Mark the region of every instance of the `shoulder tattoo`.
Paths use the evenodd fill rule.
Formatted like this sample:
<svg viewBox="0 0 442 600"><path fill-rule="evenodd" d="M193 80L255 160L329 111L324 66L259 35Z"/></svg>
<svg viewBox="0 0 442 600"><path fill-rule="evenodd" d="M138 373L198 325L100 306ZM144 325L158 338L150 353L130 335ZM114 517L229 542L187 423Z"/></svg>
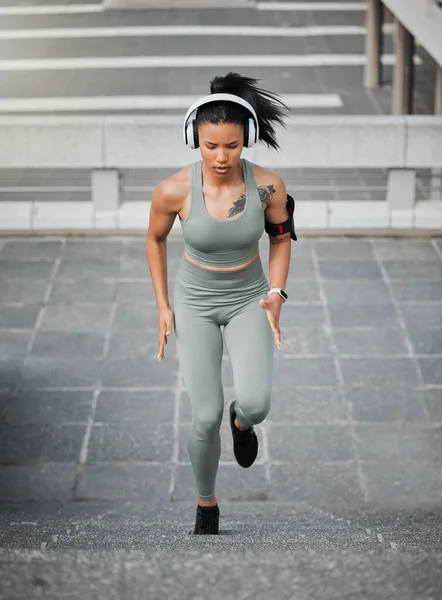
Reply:
<svg viewBox="0 0 442 600"><path fill-rule="evenodd" d="M265 210L269 206L274 194L276 191L274 186L273 185L270 185L266 186L260 186L258 187L258 191L262 206L263 210Z"/></svg>
<svg viewBox="0 0 442 600"><path fill-rule="evenodd" d="M274 194L276 191L274 185L269 185L267 186L261 186L257 187L263 211L269 206ZM246 194L242 194L233 204L228 213L229 218L233 217L237 215L243 211L245 207L246 198Z"/></svg>

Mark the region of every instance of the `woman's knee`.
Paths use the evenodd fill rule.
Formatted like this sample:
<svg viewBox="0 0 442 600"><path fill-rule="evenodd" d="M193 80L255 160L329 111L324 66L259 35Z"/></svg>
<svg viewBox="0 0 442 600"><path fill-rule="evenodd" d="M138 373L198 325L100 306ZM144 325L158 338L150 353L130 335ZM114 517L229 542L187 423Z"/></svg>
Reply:
<svg viewBox="0 0 442 600"><path fill-rule="evenodd" d="M192 425L196 432L198 440L206 441L211 440L214 436L219 434L222 418L222 411L219 412L207 413L200 415L193 415L192 420Z"/></svg>
<svg viewBox="0 0 442 600"><path fill-rule="evenodd" d="M252 424L258 424L264 421L269 413L271 405L271 393L268 391L260 391L253 394L248 394L238 395L237 400L238 405L245 418Z"/></svg>

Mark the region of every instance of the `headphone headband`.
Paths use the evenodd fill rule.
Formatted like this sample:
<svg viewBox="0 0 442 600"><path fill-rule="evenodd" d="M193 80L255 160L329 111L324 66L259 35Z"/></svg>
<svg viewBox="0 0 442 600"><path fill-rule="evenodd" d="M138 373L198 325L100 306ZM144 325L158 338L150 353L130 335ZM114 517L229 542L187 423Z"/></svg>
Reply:
<svg viewBox="0 0 442 600"><path fill-rule="evenodd" d="M259 138L259 127L257 114L249 102L238 96L233 94L223 93L218 93L212 94L203 97L191 105L186 114L183 127L183 135L185 143L187 143L186 134L188 123L191 116L197 109L204 105L215 102L224 101L235 103L242 106L243 108L247 109L253 118L256 130L256 142Z"/></svg>

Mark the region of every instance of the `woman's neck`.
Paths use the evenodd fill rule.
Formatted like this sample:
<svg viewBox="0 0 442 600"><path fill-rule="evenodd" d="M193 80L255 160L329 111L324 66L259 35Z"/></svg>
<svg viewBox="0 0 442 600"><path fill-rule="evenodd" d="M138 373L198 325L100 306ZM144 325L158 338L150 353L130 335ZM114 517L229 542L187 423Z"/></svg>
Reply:
<svg viewBox="0 0 442 600"><path fill-rule="evenodd" d="M204 182L212 187L220 189L228 187L231 187L244 181L242 161L240 159L237 164L232 168L228 174L221 176L217 176L212 169L202 162L202 177Z"/></svg>

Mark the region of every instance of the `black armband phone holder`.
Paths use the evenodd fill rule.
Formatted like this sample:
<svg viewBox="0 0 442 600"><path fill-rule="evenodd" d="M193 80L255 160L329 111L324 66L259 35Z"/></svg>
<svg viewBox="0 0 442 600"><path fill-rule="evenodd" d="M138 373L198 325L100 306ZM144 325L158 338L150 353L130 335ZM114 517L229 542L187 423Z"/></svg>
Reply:
<svg viewBox="0 0 442 600"><path fill-rule="evenodd" d="M270 236L274 237L290 232L290 236L293 241L297 241L297 237L295 232L294 223L294 218L295 202L292 196L287 193L287 201L286 208L289 216L287 220L282 223L278 224L274 224L269 222L270 221L265 220L265 230Z"/></svg>

